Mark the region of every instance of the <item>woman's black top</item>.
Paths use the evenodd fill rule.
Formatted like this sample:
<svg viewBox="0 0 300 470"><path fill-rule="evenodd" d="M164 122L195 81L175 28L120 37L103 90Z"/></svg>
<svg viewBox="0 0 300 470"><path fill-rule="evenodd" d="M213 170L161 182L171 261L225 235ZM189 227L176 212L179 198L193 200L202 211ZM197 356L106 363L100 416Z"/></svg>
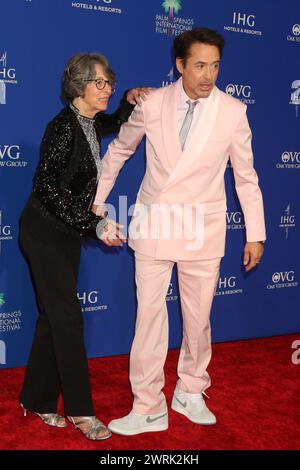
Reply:
<svg viewBox="0 0 300 470"><path fill-rule="evenodd" d="M41 145L41 159L34 178L33 198L46 217L49 213L49 220L58 219L68 226L73 228L83 236L90 236L97 239L96 228L101 218L95 215L90 211L95 195L97 187L97 170L90 146L73 110L68 105L48 124ZM99 113L95 116L94 126L99 140L103 136L118 132L123 122L127 121L134 107L123 98L117 111L110 115Z"/></svg>

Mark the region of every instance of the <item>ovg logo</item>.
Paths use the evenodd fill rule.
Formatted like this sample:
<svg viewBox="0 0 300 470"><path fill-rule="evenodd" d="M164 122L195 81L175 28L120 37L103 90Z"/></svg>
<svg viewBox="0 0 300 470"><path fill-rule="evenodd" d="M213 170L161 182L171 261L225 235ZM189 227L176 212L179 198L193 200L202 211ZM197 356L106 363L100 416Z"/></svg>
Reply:
<svg viewBox="0 0 300 470"><path fill-rule="evenodd" d="M281 277L280 278L280 273L277 272L273 274L272 277L272 282L274 283L278 283L280 281Z"/></svg>
<svg viewBox="0 0 300 470"><path fill-rule="evenodd" d="M276 168L282 169L287 168L291 169L300 168L300 152L298 151L284 151L281 155L281 162L283 163L278 163L276 164Z"/></svg>
<svg viewBox="0 0 300 470"><path fill-rule="evenodd" d="M292 28L292 31L295 36L299 36L300 34L300 25L298 24L294 24Z"/></svg>
<svg viewBox="0 0 300 470"><path fill-rule="evenodd" d="M252 90L250 85L236 84L228 84L226 88L226 92L228 95L233 96L239 99L246 104L255 104L255 100L250 98L252 97L251 96Z"/></svg>
<svg viewBox="0 0 300 470"><path fill-rule="evenodd" d="M292 36L290 33L287 37L287 40L291 42L298 43L300 43L300 24L294 24L292 27Z"/></svg>
<svg viewBox="0 0 300 470"><path fill-rule="evenodd" d="M20 159L21 153L20 146L18 145L6 145L8 144L2 145L0 143L0 168L3 167L11 167L15 168L18 167L18 168L22 167L22 168L26 167L28 162L27 161L23 161Z"/></svg>
<svg viewBox="0 0 300 470"><path fill-rule="evenodd" d="M283 163L300 163L300 152L288 151L283 152L283 153L281 158Z"/></svg>
<svg viewBox="0 0 300 470"><path fill-rule="evenodd" d="M285 163L289 162L290 158L290 153L288 152L283 152L282 156L281 158L283 163Z"/></svg>
<svg viewBox="0 0 300 470"><path fill-rule="evenodd" d="M0 293L0 308L5 304L4 295L3 293Z"/></svg>
<svg viewBox="0 0 300 470"><path fill-rule="evenodd" d="M295 273L294 271L287 271L285 272L275 272L272 276L272 282L276 284L280 282L280 281L283 282L289 281L287 282L292 282L294 281Z"/></svg>
<svg viewBox="0 0 300 470"><path fill-rule="evenodd" d="M230 85L227 85L226 89L226 93L229 95L234 96L235 92L235 86L232 84L228 84Z"/></svg>
<svg viewBox="0 0 300 470"><path fill-rule="evenodd" d="M245 228L245 224L242 212L238 211L234 212L226 212L226 218L227 226L227 230L232 230L243 229Z"/></svg>
<svg viewBox="0 0 300 470"><path fill-rule="evenodd" d="M284 271L274 272L271 279L272 281L273 282L267 285L267 289L271 290L274 289L278 289L296 287L298 286L298 282L295 279L295 273L294 269L289 271Z"/></svg>

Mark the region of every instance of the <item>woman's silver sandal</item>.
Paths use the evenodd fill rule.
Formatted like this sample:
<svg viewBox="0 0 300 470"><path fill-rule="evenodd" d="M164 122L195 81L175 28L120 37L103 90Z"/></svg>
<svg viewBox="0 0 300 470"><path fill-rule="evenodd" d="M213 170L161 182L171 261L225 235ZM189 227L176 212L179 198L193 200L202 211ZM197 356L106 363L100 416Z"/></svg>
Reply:
<svg viewBox="0 0 300 470"><path fill-rule="evenodd" d="M80 416L76 417L68 416L69 421L78 429L84 434L87 439L94 440L104 440L109 438L112 434L106 426L99 420L94 416ZM107 432L102 435L98 434L102 430Z"/></svg>
<svg viewBox="0 0 300 470"><path fill-rule="evenodd" d="M59 415L55 413L49 413L43 414L26 409L22 403L20 403L20 405L23 411L24 416L27 416L27 413L30 412L40 417L41 420L46 424L50 426L62 428L68 427L64 417Z"/></svg>

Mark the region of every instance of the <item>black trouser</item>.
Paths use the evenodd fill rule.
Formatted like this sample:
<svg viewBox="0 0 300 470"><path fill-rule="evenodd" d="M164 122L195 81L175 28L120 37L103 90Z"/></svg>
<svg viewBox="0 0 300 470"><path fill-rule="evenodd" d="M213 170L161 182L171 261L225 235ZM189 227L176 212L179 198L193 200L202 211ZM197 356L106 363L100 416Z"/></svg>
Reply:
<svg viewBox="0 0 300 470"><path fill-rule="evenodd" d="M77 295L77 280L80 257L80 236L74 231L65 232L60 228L66 225L61 222L58 226L34 205L29 201L22 214L20 229L20 244L29 262L36 292L39 311L33 343L20 399L24 406L30 410L42 413L56 413L58 397L62 391L65 413L71 416L90 416L94 415L90 386L87 360L84 343L82 314L80 305Z"/></svg>

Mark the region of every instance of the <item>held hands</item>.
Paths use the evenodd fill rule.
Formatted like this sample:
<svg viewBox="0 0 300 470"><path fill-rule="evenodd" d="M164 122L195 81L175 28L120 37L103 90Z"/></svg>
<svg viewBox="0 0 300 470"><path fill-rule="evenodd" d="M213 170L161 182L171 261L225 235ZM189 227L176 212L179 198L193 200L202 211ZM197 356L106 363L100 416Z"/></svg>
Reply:
<svg viewBox="0 0 300 470"><path fill-rule="evenodd" d="M108 246L123 246L123 244L126 240L126 236L122 233L121 228L125 226L118 224L114 220L108 219L107 220L107 224L104 226L103 231L99 238Z"/></svg>
<svg viewBox="0 0 300 470"><path fill-rule="evenodd" d="M125 235L123 234L121 230L124 226L117 223L111 219L107 219L106 222L107 222L103 229L103 231L99 237L100 240L108 246L122 246L126 239ZM103 218L107 217L107 213L105 203L100 205L93 205L91 210L94 214Z"/></svg>
<svg viewBox="0 0 300 470"><path fill-rule="evenodd" d="M243 263L245 267L245 271L247 272L254 268L260 261L263 255L264 250L264 246L262 242L247 242L244 248L244 252Z"/></svg>
<svg viewBox="0 0 300 470"><path fill-rule="evenodd" d="M139 88L134 88L128 91L126 97L128 102L133 105L137 105L135 104L141 105L143 100L144 102L147 98L147 95L155 88L147 87L143 87Z"/></svg>

